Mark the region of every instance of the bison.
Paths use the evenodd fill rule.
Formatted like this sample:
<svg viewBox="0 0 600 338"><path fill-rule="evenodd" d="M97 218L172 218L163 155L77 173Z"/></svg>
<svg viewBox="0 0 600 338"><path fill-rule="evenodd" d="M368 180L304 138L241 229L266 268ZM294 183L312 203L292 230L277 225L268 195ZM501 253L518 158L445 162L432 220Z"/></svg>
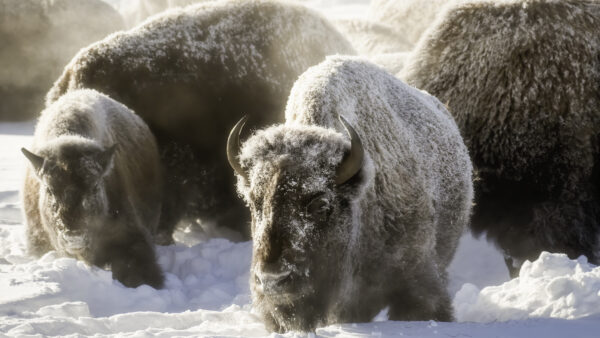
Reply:
<svg viewBox="0 0 600 338"><path fill-rule="evenodd" d="M443 11L444 6L450 2L464 1L462 0L454 0L450 1L446 0L403 0L399 1L395 0L371 0L369 10L369 19L376 22L387 25L391 28L405 40L411 44L411 48L415 46L423 34L431 25L435 21L438 14Z"/></svg>
<svg viewBox="0 0 600 338"><path fill-rule="evenodd" d="M599 85L600 81L600 41L597 34L600 24L600 3L596 1L523 0L504 2L475 0L450 8L409 57L400 76L410 84L428 91L447 104L464 136L480 180L477 189L472 231L477 234L484 234L504 252L511 275L516 276L523 261L536 259L542 251L563 252L573 259L584 254L593 264L600 264L600 144Z"/></svg>
<svg viewBox="0 0 600 338"><path fill-rule="evenodd" d="M230 133L227 152L238 179L237 187L251 211L252 219L253 254L251 268L251 287L253 306L262 314L269 329L275 331L299 330L308 331L331 323L369 321L387 305L391 320L432 320L449 321L453 318L450 298L446 290L446 268L453 256L460 236L469 220L472 196L471 163L465 146L453 119L438 100L405 84L386 71L361 59L337 56L309 69L295 83L286 107L286 122L257 132L239 147L239 134L245 121L240 121ZM348 136L340 134L342 125Z"/></svg>
<svg viewBox="0 0 600 338"><path fill-rule="evenodd" d="M128 108L104 95L92 90L81 90L68 93L44 111L36 127L33 144L30 150L22 149L30 164L27 168L23 190L23 203L27 229L28 250L38 257L51 249L100 267L110 266L114 278L130 288L145 284L159 289L163 283L163 275L157 263L152 240L157 231L161 200L161 177L158 149L154 138L145 123Z"/></svg>
<svg viewBox="0 0 600 338"><path fill-rule="evenodd" d="M124 25L121 16L111 6L100 0L1 0L0 5L0 75L0 120L25 120L34 118L44 106L44 96L67 62L76 54L79 49L93 42L103 38L110 33L122 29Z"/></svg>
<svg viewBox="0 0 600 338"><path fill-rule="evenodd" d="M282 120L287 95L297 77L309 67L320 62L331 53L355 53L349 43L320 15L302 6L274 1L237 1L209 2L172 10L128 31L117 33L81 51L68 65L47 96L47 104L51 104L64 94L77 88L91 88L105 93L134 110L147 123L157 139L165 174L165 188L161 227L173 227L180 221L201 220L203 224L215 223L237 231L241 235L229 234L234 239L248 238L248 213L236 193L225 154L215 149L224 149L229 128L244 114L252 115L255 125L266 125Z"/></svg>
<svg viewBox="0 0 600 338"><path fill-rule="evenodd" d="M366 20L350 19L342 19L333 21L335 26L340 32L346 36L360 55L373 56L373 55L397 53L410 51L413 45L396 32L390 27L383 24Z"/></svg>

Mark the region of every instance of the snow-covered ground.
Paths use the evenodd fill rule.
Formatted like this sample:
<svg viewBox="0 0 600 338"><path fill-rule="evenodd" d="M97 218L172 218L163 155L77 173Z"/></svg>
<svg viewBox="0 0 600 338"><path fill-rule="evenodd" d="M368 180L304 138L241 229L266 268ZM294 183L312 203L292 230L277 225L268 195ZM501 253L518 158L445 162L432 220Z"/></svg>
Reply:
<svg viewBox="0 0 600 338"><path fill-rule="evenodd" d="M176 233L177 245L157 248L159 262L166 275L166 287L159 291L144 285L132 290L113 280L110 272L50 252L38 260L27 255L19 194L25 160L18 149L30 145L34 122L22 123L0 123L0 336L116 336L120 337L225 336L269 336L258 317L252 312L248 279L251 254L251 242L234 243L221 239L205 240L206 235L183 229ZM501 255L483 240L476 240L466 233L462 238L455 260L449 268L450 279L449 290L453 296L457 323L388 321L384 311L371 323L341 324L318 329L316 335L326 337L399 336L432 337L600 337L600 268L588 264L585 259L571 260L562 255L543 254L537 261L525 263L519 278L510 281ZM303 2L335 18L365 15L369 0L306 0ZM119 8L126 0L104 0ZM282 336L291 337L302 335L292 332Z"/></svg>

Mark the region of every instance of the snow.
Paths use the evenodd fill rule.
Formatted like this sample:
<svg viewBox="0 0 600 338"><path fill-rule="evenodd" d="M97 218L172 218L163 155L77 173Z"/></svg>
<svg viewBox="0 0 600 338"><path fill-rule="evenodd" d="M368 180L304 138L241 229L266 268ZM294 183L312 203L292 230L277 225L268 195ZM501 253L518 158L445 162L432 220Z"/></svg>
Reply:
<svg viewBox="0 0 600 338"><path fill-rule="evenodd" d="M504 321L522 319L533 317L545 317L569 319L573 319L600 315L600 268L587 263L587 259L583 256L575 260L570 260L565 254L551 254L543 251L538 260L532 262L526 261L521 268L519 277L501 285L488 287L481 290L472 284L466 283L456 295L454 302L457 318L461 321L489 322L495 320Z"/></svg>

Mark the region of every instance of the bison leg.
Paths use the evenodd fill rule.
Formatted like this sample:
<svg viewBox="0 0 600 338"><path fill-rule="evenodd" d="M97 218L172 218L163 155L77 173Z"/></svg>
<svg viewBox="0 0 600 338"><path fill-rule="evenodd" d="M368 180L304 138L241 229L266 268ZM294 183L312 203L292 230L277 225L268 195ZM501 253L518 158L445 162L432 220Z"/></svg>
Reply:
<svg viewBox="0 0 600 338"><path fill-rule="evenodd" d="M148 242L147 237L139 229L131 227L114 227L109 231L105 231L105 235L99 239L96 248L93 249L94 255L93 264L100 266L110 265L113 274L113 278L118 280L124 285L128 287L136 287L142 284L147 284L157 289L162 288L164 280L163 274L157 262L153 244Z"/></svg>
<svg viewBox="0 0 600 338"><path fill-rule="evenodd" d="M54 249L51 244L47 232L43 228L40 222L35 222L33 219L29 218L27 222L26 239L27 237L27 249L30 255L34 256L39 257L48 252Z"/></svg>
<svg viewBox="0 0 600 338"><path fill-rule="evenodd" d="M157 289L163 287L164 278L161 270L156 261L155 253L153 247L145 241L139 241L126 248L121 248L121 257L116 257L111 263L113 278L118 280L124 285L128 287L136 287L142 284L147 284Z"/></svg>
<svg viewBox="0 0 600 338"><path fill-rule="evenodd" d="M27 170L25 181L25 185L23 193L23 204L26 217L26 227L27 249L30 254L38 257L53 249L48 235L43 226L39 209L39 183L30 170Z"/></svg>
<svg viewBox="0 0 600 338"><path fill-rule="evenodd" d="M445 276L440 276L432 268L428 269L422 269L430 271L421 271L416 275L407 276L411 279L401 288L392 293L388 315L390 320L419 321L432 320L448 322L453 320L453 312L450 297L444 285Z"/></svg>

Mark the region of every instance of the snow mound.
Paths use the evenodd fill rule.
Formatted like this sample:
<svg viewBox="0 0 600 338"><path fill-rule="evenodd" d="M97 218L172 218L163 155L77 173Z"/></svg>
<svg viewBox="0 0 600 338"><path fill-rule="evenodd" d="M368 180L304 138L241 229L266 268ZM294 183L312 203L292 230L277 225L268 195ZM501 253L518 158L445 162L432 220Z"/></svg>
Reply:
<svg viewBox="0 0 600 338"><path fill-rule="evenodd" d="M538 260L532 262L526 261L521 268L519 277L500 285L486 287L481 290L472 284L466 283L457 293L454 300L455 313L458 321L468 321L483 322L515 320L536 317L544 317L570 319L574 319L596 315L600 315L600 267L589 264L583 255L576 260L570 260L565 254L551 254L543 251Z"/></svg>
<svg viewBox="0 0 600 338"><path fill-rule="evenodd" d="M23 264L10 264L0 265L0 289L12 290L0 295L0 316L29 312L33 309L41 309L36 314L74 313L80 316L109 316L121 313L141 311L177 312L201 308L209 310L221 310L231 305L245 305L249 303L248 272L251 248L251 242L235 244L223 239L216 239L190 247L179 245L158 248L159 263L166 275L165 289L156 290L146 285L135 288L127 288L112 278L112 273L71 258L60 257L55 251L50 252L38 260L32 260ZM66 310L63 306L56 308L60 304L70 304ZM0 237L8 236L7 232L1 232Z"/></svg>

